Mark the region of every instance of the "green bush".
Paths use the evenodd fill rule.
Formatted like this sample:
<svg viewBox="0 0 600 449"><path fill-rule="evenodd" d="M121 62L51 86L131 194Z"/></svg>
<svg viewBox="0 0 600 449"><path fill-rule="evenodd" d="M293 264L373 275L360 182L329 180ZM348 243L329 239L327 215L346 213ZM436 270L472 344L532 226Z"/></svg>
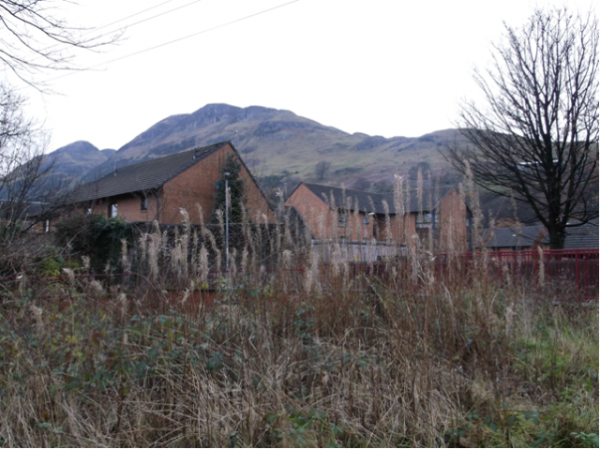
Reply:
<svg viewBox="0 0 600 449"><path fill-rule="evenodd" d="M121 238L131 242L133 237L133 228L131 224L125 221L121 217L107 218L101 215L86 215L78 214L66 218L56 224L55 237L57 245L69 248L72 255L84 255L90 257L90 267L95 272L102 272L108 263L111 267L122 269L120 266Z"/></svg>

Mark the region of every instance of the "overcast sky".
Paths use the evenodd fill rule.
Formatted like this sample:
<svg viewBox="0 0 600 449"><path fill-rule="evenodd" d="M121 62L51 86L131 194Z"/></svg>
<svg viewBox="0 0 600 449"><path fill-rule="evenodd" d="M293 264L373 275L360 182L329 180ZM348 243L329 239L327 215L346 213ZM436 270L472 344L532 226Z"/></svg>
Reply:
<svg viewBox="0 0 600 449"><path fill-rule="evenodd" d="M29 98L28 113L38 119L52 135L49 151L81 139L86 140L100 148L119 148L158 121L172 114L190 113L209 103L225 103L242 107L257 105L287 110L347 132L362 132L372 135L413 137L437 130L453 127L460 99L477 97L472 75L474 66L485 68L490 59L491 43L501 39L504 21L511 25L523 24L535 6L564 4L558 1L498 0L363 0L84 0L79 5L55 12L75 24L100 27L113 23L99 32L107 33L127 26L119 44L95 53L78 52L75 61L79 67L92 69L65 76L61 73L47 73L38 77L47 81L56 94L43 95L30 88L21 88L20 93ZM571 0L566 2L573 11L589 12L594 2L587 0Z"/></svg>

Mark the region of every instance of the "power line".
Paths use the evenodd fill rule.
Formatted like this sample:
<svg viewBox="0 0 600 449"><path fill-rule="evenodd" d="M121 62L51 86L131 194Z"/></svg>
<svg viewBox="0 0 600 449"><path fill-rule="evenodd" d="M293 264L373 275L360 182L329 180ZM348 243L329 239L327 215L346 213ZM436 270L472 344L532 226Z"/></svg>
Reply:
<svg viewBox="0 0 600 449"><path fill-rule="evenodd" d="M151 47L101 63L88 67L88 69L92 69L96 68L119 61L135 56L182 41L234 24L284 7L299 1L300 0L292 0L292 1L263 10L256 13L215 26L204 30ZM51 82L81 72L73 72L50 79L44 82L45 83Z"/></svg>
<svg viewBox="0 0 600 449"><path fill-rule="evenodd" d="M175 43L203 34L234 24L253 17L287 6L300 0L292 0L290 2L273 7L253 14L218 25L214 27L179 38L145 49L111 60L105 62L91 67L89 68L95 68L100 66L118 61L154 50Z"/></svg>
<svg viewBox="0 0 600 449"><path fill-rule="evenodd" d="M173 1L175 0L166 0L166 1L151 7L138 12L117 20L113 22L106 24L93 30L90 30L90 32L97 31L108 27L118 23L123 22L123 21L139 15L151 10L157 8Z"/></svg>
<svg viewBox="0 0 600 449"><path fill-rule="evenodd" d="M204 0L195 0L191 2L174 8L155 15L130 24L126 24L123 28L131 28L137 25L173 12L184 8ZM114 24L118 23L147 11L163 5L174 0L169 0L156 6L145 10L114 22L110 24L105 25L92 31L96 31L100 29L105 28ZM114 30L114 31L99 36L96 38L100 38L120 30Z"/></svg>
<svg viewBox="0 0 600 449"><path fill-rule="evenodd" d="M190 6L204 0L195 0L191 2L163 12L154 16L149 17L127 25L127 24L122 28L113 30L109 32L98 35L89 40L98 40L110 35L118 32L124 29L128 29L140 24ZM175 0L166 0L166 1L117 20L101 26L97 28L91 29L81 35L83 36L88 35L116 24L162 6ZM46 51L61 45L61 43L56 43L40 51Z"/></svg>

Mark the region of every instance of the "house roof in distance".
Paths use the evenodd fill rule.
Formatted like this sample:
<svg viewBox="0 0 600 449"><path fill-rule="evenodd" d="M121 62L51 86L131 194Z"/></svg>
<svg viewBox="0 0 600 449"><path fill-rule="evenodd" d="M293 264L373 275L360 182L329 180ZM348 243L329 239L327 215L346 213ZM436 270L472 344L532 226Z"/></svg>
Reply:
<svg viewBox="0 0 600 449"><path fill-rule="evenodd" d="M543 225L538 225L534 226L527 226L519 228L513 227L498 228L494 230L487 228L484 232L485 239L487 240L486 247L491 248L501 248L524 247L531 246L545 229ZM599 246L599 229L598 220L594 220L580 226L567 228L564 246L564 250L587 249L597 249ZM538 243L549 244L549 236L547 232Z"/></svg>
<svg viewBox="0 0 600 449"><path fill-rule="evenodd" d="M328 204L331 202L331 195L337 209L342 209L355 210L356 204L358 204L358 211L368 213L385 214L386 210L384 206L384 201L387 202L388 208L387 212L391 214L395 214L394 195L368 192L303 182L306 187L317 196ZM431 188L423 192L422 208L424 212L430 210L428 204L433 200ZM417 196L413 191L410 195L410 201L407 212L418 212L419 208ZM446 189L438 200L445 197L451 189ZM434 204L433 209L436 209Z"/></svg>
<svg viewBox="0 0 600 449"><path fill-rule="evenodd" d="M147 191L159 188L168 181L224 146L230 142L222 142L200 148L189 150L120 168L100 179L80 186L74 193L74 202L88 201L134 192Z"/></svg>
<svg viewBox="0 0 600 449"><path fill-rule="evenodd" d="M486 229L484 232L484 240L487 240L486 245L487 248L519 248L532 246L536 242L546 244L550 242L547 233L540 239L540 235L546 228L542 225L532 225L534 226L510 227L504 227L493 229Z"/></svg>
<svg viewBox="0 0 600 449"><path fill-rule="evenodd" d="M564 249L599 249L599 225L598 220L593 220L581 226L575 227L567 228L567 233L564 244Z"/></svg>
<svg viewBox="0 0 600 449"><path fill-rule="evenodd" d="M345 209L354 210L358 202L358 210L361 212L383 214L385 213L384 200L388 205L388 212L393 213L394 207L393 196L389 194L383 194L373 193L355 190L309 183L303 183L307 188L322 200L331 206L340 209ZM332 195L334 204L330 204Z"/></svg>

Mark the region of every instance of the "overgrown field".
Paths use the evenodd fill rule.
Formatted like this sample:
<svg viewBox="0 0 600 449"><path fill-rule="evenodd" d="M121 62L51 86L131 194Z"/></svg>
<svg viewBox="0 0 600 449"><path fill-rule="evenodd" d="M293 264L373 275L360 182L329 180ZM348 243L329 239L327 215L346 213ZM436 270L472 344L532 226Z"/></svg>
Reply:
<svg viewBox="0 0 600 449"><path fill-rule="evenodd" d="M550 297L495 282L482 271L473 282L451 282L422 266L412 285L405 266L388 266L385 276L350 275L346 269L330 270L324 283L304 274L304 289L290 288L283 273L268 285L222 283L211 304L209 293L192 281L186 289L167 291L152 282L110 287L84 278L51 278L2 286L0 308L0 446L331 446L335 447L436 446L598 447L598 307L554 306Z"/></svg>

